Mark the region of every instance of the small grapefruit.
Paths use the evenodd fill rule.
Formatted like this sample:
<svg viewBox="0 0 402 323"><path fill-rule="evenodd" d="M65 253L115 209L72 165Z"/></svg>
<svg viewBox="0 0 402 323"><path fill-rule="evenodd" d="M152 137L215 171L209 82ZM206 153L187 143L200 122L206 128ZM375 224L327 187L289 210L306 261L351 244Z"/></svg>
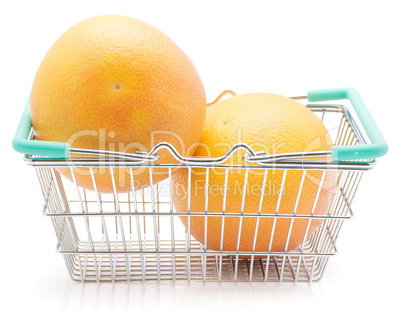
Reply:
<svg viewBox="0 0 402 323"><path fill-rule="evenodd" d="M159 142L170 142L184 157L192 155L201 136L206 114L206 102L205 91L198 73L186 54L169 38L159 30L139 20L117 15L107 15L90 18L77 24L64 33L49 50L40 65L33 83L30 100L32 123L36 139L48 141L68 142L71 147L125 152L148 151ZM94 168L98 192L113 192L111 174L109 168ZM117 190L122 192L130 190L130 176L127 168L116 168L114 174ZM94 189L89 168L75 168L74 172L78 185L90 189ZM144 168L136 168L134 172L134 181L137 188L150 183L150 172ZM175 161L167 151L161 151L159 162L166 163ZM153 179L154 183L166 178L168 174L154 172ZM72 175L69 169L61 167L60 172L71 180Z"/></svg>
<svg viewBox="0 0 402 323"><path fill-rule="evenodd" d="M230 147L239 142L246 143L255 151L265 151L270 154L293 152L320 151L330 149L332 142L324 125L314 113L297 101L279 95L264 93L253 93L235 96L212 105L207 112L206 125L202 135L201 142L194 155L200 157L218 157L224 155ZM302 177L303 170L287 170L284 185L281 186L285 170L271 169L267 170L265 186L263 184L265 170L257 170L249 169L247 176L247 182L245 192L239 250L249 252L253 250L253 246L258 212L262 214L291 214L306 215L314 214L327 215L332 200L337 177L335 172L327 171L313 212L313 205L323 173L323 170L307 170L298 204L295 210L296 200ZM221 216L207 216L207 247L214 250L237 251L240 218L229 215L242 212L242 197L246 173L245 169L230 169L225 187L225 169L211 168L209 172L208 188L206 188L206 169L191 168L191 179L190 212L221 214L224 208L226 215L223 222ZM293 250L301 244L306 233L307 240L323 221L318 219L312 220L307 230L308 219L294 219L287 248L285 248L291 221L291 218L278 218L275 224L271 251L278 252ZM177 212L188 212L188 184L189 169L183 168L174 174L174 205ZM267 253L274 223L273 218L260 217L255 246L255 251ZM190 218L190 231L192 236L204 244L205 216L192 216ZM225 164L246 164L241 157L246 153L242 150L233 155ZM188 216L182 216L181 221L188 229ZM223 239L221 247L221 237L222 223L224 227ZM263 198L260 207L262 192Z"/></svg>

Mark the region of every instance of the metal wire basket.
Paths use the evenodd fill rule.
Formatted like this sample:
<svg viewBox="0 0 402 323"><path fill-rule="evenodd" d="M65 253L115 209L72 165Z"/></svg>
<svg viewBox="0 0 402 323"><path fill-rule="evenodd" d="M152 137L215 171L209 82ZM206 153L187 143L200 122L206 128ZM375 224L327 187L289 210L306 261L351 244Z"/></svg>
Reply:
<svg viewBox="0 0 402 323"><path fill-rule="evenodd" d="M341 104L307 104L308 108L318 116L331 132L334 144L332 151L270 155L255 152L249 146L240 143L232 147L223 157L211 159L183 158L169 143L160 143L147 153L124 154L71 148L65 143L41 142L33 139L28 102L13 142L15 150L24 153L27 164L34 167L38 176L44 199L43 214L53 222L57 238L57 251L63 255L71 278L81 282L169 280L240 281L317 281L322 277L329 258L337 253L336 244L342 224L353 216L351 205L363 174L375 165L375 158L382 156L387 152L387 145L357 92L353 89L311 90L307 96L293 98L310 102L349 99L356 112L371 143L367 142L348 109ZM188 212L178 213L173 206L172 169L183 167L189 171L188 182L190 187L192 169L196 168L205 172L206 186L212 184L208 182L209 174L214 168L224 170L226 184L233 168L241 169L244 173L243 187L240 195L241 206L237 212L225 213L225 191L223 195L222 212L214 213L208 211L208 190L205 190L205 212L193 212L191 208L191 193L187 196ZM276 211L269 213L261 212L264 201L264 192L268 173L279 169L282 173L281 189L287 177L296 172L302 173L292 214L280 213L282 189L276 197ZM221 243L219 250L212 250L191 236L190 218L201 215L206 223L215 217L221 221ZM301 213L296 210L303 191L303 181L310 170L320 171L316 194L311 204L311 212ZM314 211L324 179L329 174L336 174L336 189L328 214L318 214ZM247 192L248 171L259 170L263 186L258 205L253 213L246 213L244 207L247 202ZM230 217L239 218L237 249L224 251L223 246L225 221ZM256 218L252 250L244 251L239 250L243 218ZM93 170L97 167L107 167L110 171L114 189L112 194L99 193ZM285 249L280 251L271 250L275 224L282 219L288 219L288 229ZM259 227L264 219L272 219L273 227L267 250L257 252L255 248ZM118 193L112 171L120 167L129 168L132 190L128 193ZM287 251L293 224L303 219L306 224L302 243L295 249ZM75 167L87 168L91 172L94 188L93 192L77 185L73 171ZM144 168L149 172L150 187L134 190L133 167ZM158 164L158 152L166 148L178 162L174 164ZM237 165L224 164L238 150L244 151L244 163ZM152 184L153 172L157 169L163 169L170 175L162 182ZM56 171L60 167L70 167L73 181L68 181ZM306 233L314 220L322 220L321 226L310 236ZM68 158L69 154L96 155L90 159ZM208 240L207 224L204 228L204 242ZM186 229L179 217L188 224Z"/></svg>

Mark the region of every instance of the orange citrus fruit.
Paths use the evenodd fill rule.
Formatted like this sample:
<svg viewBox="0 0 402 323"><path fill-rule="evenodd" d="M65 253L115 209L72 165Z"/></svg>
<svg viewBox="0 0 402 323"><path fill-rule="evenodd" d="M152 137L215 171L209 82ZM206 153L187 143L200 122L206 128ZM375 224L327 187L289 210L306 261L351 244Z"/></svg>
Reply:
<svg viewBox="0 0 402 323"><path fill-rule="evenodd" d="M169 38L159 30L141 21L118 15L107 15L90 18L77 24L65 32L48 51L40 65L34 80L30 100L32 123L36 139L45 141L68 142L71 147L124 152L149 151L151 147L160 142L170 142L182 156L191 156L195 150L203 129L206 112L206 102L205 91L198 73L186 54ZM113 192L111 172L109 168L94 168L98 192ZM127 168L115 168L114 173L117 190L122 192L130 190L130 174ZM88 168L75 168L74 172L78 185L90 189L94 189L91 175ZM150 184L150 174L146 168L133 169L135 188ZM160 151L160 163L176 162L167 151ZM151 174L155 183L167 177L167 173L159 172L155 168L155 173ZM60 168L59 172L71 179L72 175L68 168Z"/></svg>
<svg viewBox="0 0 402 323"><path fill-rule="evenodd" d="M261 252L280 252L293 250L309 238L323 221L315 218L309 223L308 219L294 219L287 243L291 218L277 218L275 225L273 218L263 217L263 214L278 215L327 215L331 203L333 199L337 176L335 171L306 170L298 204L296 202L303 175L303 170L287 170L271 168L265 173L265 169L251 169L247 170L232 168L227 172L227 185L225 185L225 170L221 168L213 168L209 169L208 187L206 183L206 169L193 167L189 172L188 168L183 168L174 174L174 205L177 212L212 213L207 218L207 247L214 250L239 251L252 252L255 239L254 251ZM194 155L198 157L218 157L224 155L230 147L239 142L248 144L254 151L264 151L270 154L293 152L321 151L330 149L332 142L325 127L315 114L299 102L283 96L264 93L254 93L235 96L216 103L208 109L205 128L202 135L201 142ZM181 216L182 223L187 227L190 218L190 233L198 242L205 243L205 216ZM225 163L230 165L245 164L242 158L246 151L242 150L237 152ZM190 201L187 194L189 173L191 174ZM255 235L258 214L262 215L259 220L257 235ZM243 214L242 223L240 227L240 217L233 214ZM271 234L274 226L272 245L270 246ZM314 210L313 205L318 192L318 197ZM223 220L221 215L224 210L226 215ZM318 191L320 181L323 187ZM222 224L224 231L221 240ZM266 180L263 185L264 175Z"/></svg>

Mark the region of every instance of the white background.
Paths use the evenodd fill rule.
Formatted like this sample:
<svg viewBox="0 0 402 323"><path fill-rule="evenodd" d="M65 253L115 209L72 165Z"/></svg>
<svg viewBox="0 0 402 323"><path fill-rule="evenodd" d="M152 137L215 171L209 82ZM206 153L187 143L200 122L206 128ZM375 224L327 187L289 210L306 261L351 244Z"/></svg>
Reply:
<svg viewBox="0 0 402 323"><path fill-rule="evenodd" d="M0 83L1 161L0 230L1 247L0 274L0 320L7 322L38 319L42 322L107 322L168 320L193 322L198 321L260 320L270 322L274 319L281 322L297 319L301 321L340 322L362 321L368 319L388 322L401 320L402 260L401 251L401 170L398 163L402 160L401 137L402 56L401 43L402 21L398 1L260 1L72 1L7 1L0 5ZM345 223L338 241L339 255L330 259L323 280L314 284L180 283L83 284L70 281L62 257L55 252L56 238L50 221L41 215L42 198L34 170L25 165L21 155L12 150L11 141L32 84L36 70L47 50L62 33L77 22L97 14L122 14L148 22L166 33L186 52L197 68L205 85L209 102L223 90L230 89L238 93L263 91L287 95L303 95L310 89L341 87L353 87L359 90L390 146L388 155L378 160L377 166L364 177L354 203L355 218Z"/></svg>

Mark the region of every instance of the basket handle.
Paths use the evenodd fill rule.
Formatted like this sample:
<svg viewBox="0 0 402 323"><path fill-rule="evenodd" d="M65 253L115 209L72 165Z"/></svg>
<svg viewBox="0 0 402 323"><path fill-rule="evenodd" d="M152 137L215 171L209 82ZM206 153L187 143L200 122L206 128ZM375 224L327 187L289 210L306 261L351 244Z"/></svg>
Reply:
<svg viewBox="0 0 402 323"><path fill-rule="evenodd" d="M359 94L355 89L349 88L340 88L336 89L314 90L308 92L307 97L309 102L349 99L361 122L372 144L348 146L336 146L332 147L332 157L334 161L338 161L354 159L369 159L384 156L388 150L388 146L378 127L373 119ZM29 140L28 136L31 130L31 122L29 101L29 97L21 118L12 143L14 150L20 153L38 155L67 158L69 155L70 148L68 143L45 141Z"/></svg>
<svg viewBox="0 0 402 323"><path fill-rule="evenodd" d="M57 157L62 157L67 158L69 155L69 144L67 143L55 142L47 141L29 140L29 136L31 129L31 119L30 112L29 97L28 99L18 126L13 139L12 145L14 149L18 152L25 154L39 155Z"/></svg>
<svg viewBox="0 0 402 323"><path fill-rule="evenodd" d="M383 136L358 92L352 88L339 88L335 89L312 90L308 92L307 96L308 102L326 101L333 100L348 99L351 103L371 142L371 144L347 146L336 146L332 147L332 157L334 161L338 161L356 159L369 159L384 156L388 150L388 146Z"/></svg>

